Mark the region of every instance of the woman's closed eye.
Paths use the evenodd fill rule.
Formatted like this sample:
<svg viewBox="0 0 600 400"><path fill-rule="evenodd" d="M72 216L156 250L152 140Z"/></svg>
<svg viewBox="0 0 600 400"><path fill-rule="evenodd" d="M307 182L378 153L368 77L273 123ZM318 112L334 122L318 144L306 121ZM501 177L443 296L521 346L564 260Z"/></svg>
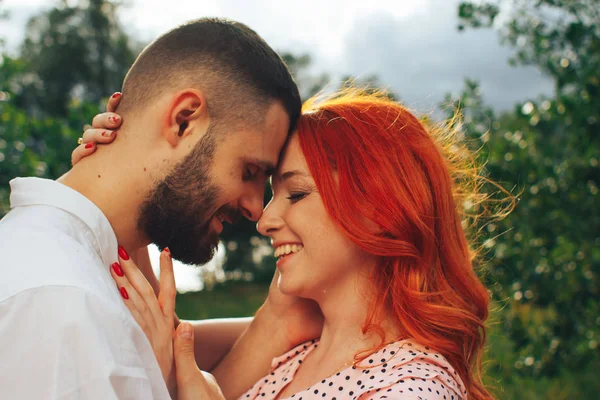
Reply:
<svg viewBox="0 0 600 400"><path fill-rule="evenodd" d="M305 192L295 192L293 193L289 193L291 194L287 197L286 198L293 204L301 200L307 196L309 194Z"/></svg>

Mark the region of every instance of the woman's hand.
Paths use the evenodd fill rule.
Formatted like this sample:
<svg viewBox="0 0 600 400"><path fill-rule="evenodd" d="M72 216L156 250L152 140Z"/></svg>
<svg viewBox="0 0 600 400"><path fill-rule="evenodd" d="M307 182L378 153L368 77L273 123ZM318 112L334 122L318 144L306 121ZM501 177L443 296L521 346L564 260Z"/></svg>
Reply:
<svg viewBox="0 0 600 400"><path fill-rule="evenodd" d="M160 256L160 277L159 282L160 290L157 298L152 287L124 249L119 247L119 262L111 265L111 274L117 285L127 307L146 335L152 347L170 393L174 395L176 389L174 365L173 345L176 289L171 256L168 249L163 250Z"/></svg>
<svg viewBox="0 0 600 400"><path fill-rule="evenodd" d="M317 303L313 301L292 296L286 295L279 290L278 283L280 275L276 270L272 281L267 299L257 312L251 324L244 332L229 352L211 372L221 385L223 392L227 398L238 398L256 383L256 381L268 373L273 358L285 353L297 345L320 336L323 328L324 317ZM176 374L180 374L178 363Z"/></svg>
<svg viewBox="0 0 600 400"><path fill-rule="evenodd" d="M307 341L313 339L320 337L323 327L324 317L318 305L315 301L283 294L278 287L278 282L280 275L279 270L276 270L270 286L268 296L261 308L260 312L268 312L269 315L275 317L274 319L284 325L276 328L284 334L290 348Z"/></svg>
<svg viewBox="0 0 600 400"><path fill-rule="evenodd" d="M97 144L110 144L116 137L118 128L121 126L122 118L115 112L121 100L122 94L118 92L112 95L107 104L106 112L95 116L92 122L92 126L84 132L82 137L83 141L72 153L72 165L76 164L83 158L94 153L97 148Z"/></svg>

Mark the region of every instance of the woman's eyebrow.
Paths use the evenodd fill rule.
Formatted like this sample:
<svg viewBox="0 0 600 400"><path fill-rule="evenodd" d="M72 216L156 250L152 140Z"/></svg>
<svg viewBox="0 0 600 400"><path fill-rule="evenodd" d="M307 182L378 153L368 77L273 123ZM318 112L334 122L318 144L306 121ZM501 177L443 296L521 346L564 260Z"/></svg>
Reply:
<svg viewBox="0 0 600 400"><path fill-rule="evenodd" d="M308 177L310 176L306 173L302 171L298 170L290 170L292 171L287 171L281 174L277 174L273 176L273 180L275 181L282 182L287 180L293 177L299 176L300 177Z"/></svg>

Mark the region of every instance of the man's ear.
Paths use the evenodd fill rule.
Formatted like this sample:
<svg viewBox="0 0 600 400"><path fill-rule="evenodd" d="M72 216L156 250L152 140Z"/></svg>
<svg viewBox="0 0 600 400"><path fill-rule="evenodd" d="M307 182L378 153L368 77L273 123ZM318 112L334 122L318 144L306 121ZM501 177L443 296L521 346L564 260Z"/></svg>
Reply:
<svg viewBox="0 0 600 400"><path fill-rule="evenodd" d="M168 142L173 146L177 146L181 141L194 133L199 134L203 134L209 126L209 118L208 109L205 96L202 91L195 89L184 89L174 94L165 117L163 134Z"/></svg>

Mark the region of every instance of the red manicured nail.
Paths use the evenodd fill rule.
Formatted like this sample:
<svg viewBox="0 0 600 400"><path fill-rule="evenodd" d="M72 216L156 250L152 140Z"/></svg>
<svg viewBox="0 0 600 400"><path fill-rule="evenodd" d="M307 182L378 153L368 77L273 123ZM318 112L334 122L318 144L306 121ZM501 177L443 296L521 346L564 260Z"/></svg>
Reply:
<svg viewBox="0 0 600 400"><path fill-rule="evenodd" d="M119 277L123 277L124 275L120 265L118 262L116 262L112 264L112 267L114 271Z"/></svg>
<svg viewBox="0 0 600 400"><path fill-rule="evenodd" d="M129 260L129 256L125 249L121 246L119 246L118 251L119 256L124 260Z"/></svg>
<svg viewBox="0 0 600 400"><path fill-rule="evenodd" d="M112 135L113 131L103 131L102 134L102 136L106 137L110 137Z"/></svg>
<svg viewBox="0 0 600 400"><path fill-rule="evenodd" d="M121 96L121 93L117 92L113 94L112 97L112 98L116 98L115 99Z"/></svg>
<svg viewBox="0 0 600 400"><path fill-rule="evenodd" d="M167 255L171 260L172 256L169 248L167 246L164 250L164 251Z"/></svg>
<svg viewBox="0 0 600 400"><path fill-rule="evenodd" d="M121 294L124 299L129 299L129 297L126 289L124 288L126 287L121 287L119 290Z"/></svg>
<svg viewBox="0 0 600 400"><path fill-rule="evenodd" d="M85 147L87 149L91 149L94 145L94 143L92 142L90 142L86 144Z"/></svg>

